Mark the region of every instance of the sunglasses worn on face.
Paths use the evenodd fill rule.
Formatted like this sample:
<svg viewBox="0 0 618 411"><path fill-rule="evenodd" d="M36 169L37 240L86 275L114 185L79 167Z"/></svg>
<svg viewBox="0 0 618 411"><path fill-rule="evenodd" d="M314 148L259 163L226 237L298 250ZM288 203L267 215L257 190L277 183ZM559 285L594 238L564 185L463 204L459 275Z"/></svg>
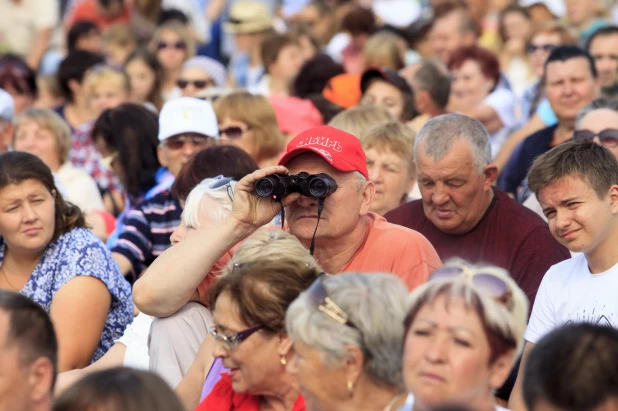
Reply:
<svg viewBox="0 0 618 411"><path fill-rule="evenodd" d="M180 136L176 137L172 137L164 142L165 146L171 150L178 150L184 147L184 145L190 141L193 145L198 147L206 145L209 141L210 137L204 136Z"/></svg>
<svg viewBox="0 0 618 411"><path fill-rule="evenodd" d="M575 140L579 140L592 141L596 137L598 137L601 145L608 148L613 148L618 146L618 130L614 129L605 129L598 133L595 133L589 130L579 130L575 131L573 136Z"/></svg>
<svg viewBox="0 0 618 411"><path fill-rule="evenodd" d="M537 50L541 50L548 53L552 51L557 47L557 46L550 44L538 44L540 45L533 44L529 44L527 47L527 51L531 54L537 51Z"/></svg>
<svg viewBox="0 0 618 411"><path fill-rule="evenodd" d="M162 50L168 48L174 48L177 50L185 50L187 46L185 42L183 41L178 41L174 43L167 43L162 41L157 44L157 48L158 50Z"/></svg>
<svg viewBox="0 0 618 411"><path fill-rule="evenodd" d="M451 280L461 275L467 275L475 289L485 295L506 306L507 309L511 310L513 305L512 296L512 292L509 286L504 280L493 273L489 272L479 272L473 271L466 267L462 266L447 266L437 270L430 276L430 281L437 280Z"/></svg>
<svg viewBox="0 0 618 411"><path fill-rule="evenodd" d="M236 139L242 137L242 136L246 131L250 129L250 126L245 129L242 128L237 126L232 126L234 127L229 127L224 129L220 129L219 131L221 136L225 135L227 138L232 139Z"/></svg>
<svg viewBox="0 0 618 411"><path fill-rule="evenodd" d="M248 328L244 330L229 336L222 334L216 332L216 328L209 327L208 331L213 337L217 341L222 343L226 349L234 349L243 341L247 339L251 335L264 327L261 323Z"/></svg>
<svg viewBox="0 0 618 411"><path fill-rule="evenodd" d="M190 84L194 86L195 88L200 89L200 90L209 87L213 87L215 82L211 79L205 80L188 80L180 79L178 80L177 81L177 86L182 89L184 89Z"/></svg>

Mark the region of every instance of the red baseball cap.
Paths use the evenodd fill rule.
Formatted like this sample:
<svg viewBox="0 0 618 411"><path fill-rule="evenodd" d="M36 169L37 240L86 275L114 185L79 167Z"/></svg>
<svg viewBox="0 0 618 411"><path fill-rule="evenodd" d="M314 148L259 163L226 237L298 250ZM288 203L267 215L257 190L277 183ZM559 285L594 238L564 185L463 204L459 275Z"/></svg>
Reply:
<svg viewBox="0 0 618 411"><path fill-rule="evenodd" d="M359 139L353 135L330 126L320 126L305 130L289 142L286 152L279 161L279 165L285 166L289 161L298 155L307 152L313 152L319 155L326 161L339 171L347 172L358 171L368 180L369 180L365 154Z"/></svg>

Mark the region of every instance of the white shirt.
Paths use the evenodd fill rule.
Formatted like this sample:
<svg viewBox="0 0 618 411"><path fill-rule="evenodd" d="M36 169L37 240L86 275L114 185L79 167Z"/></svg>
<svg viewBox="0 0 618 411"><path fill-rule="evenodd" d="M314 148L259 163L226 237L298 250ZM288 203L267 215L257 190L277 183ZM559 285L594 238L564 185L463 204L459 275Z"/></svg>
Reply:
<svg viewBox="0 0 618 411"><path fill-rule="evenodd" d="M122 336L114 342L125 345L126 349L123 364L126 367L148 370L150 361L148 343L148 339L152 322L154 317L145 314L140 312L126 328Z"/></svg>
<svg viewBox="0 0 618 411"><path fill-rule="evenodd" d="M414 406L414 398L413 394L410 393L404 405L397 410L400 411L412 411ZM509 411L508 409L501 407L497 405L494 405L495 410L498 411Z"/></svg>
<svg viewBox="0 0 618 411"><path fill-rule="evenodd" d="M604 273L594 274L590 273L584 253L575 257L552 266L545 275L538 290L531 316L525 335L526 340L535 344L545 335L554 329L568 323L586 322L603 325L607 325L618 328L618 263Z"/></svg>
<svg viewBox="0 0 618 411"><path fill-rule="evenodd" d="M38 30L53 28L59 23L59 5L58 0L22 0L17 3L12 0L0 0L0 45L19 55L26 56L33 47Z"/></svg>
<svg viewBox="0 0 618 411"><path fill-rule="evenodd" d="M81 169L77 168L68 162L65 162L58 170L55 174L66 191L67 200L76 205L84 211L100 210L104 210L104 204L99 190L94 179L87 173Z"/></svg>
<svg viewBox="0 0 618 411"><path fill-rule="evenodd" d="M518 123L515 114L516 99L512 91L505 88L497 88L484 99L483 104L484 104L490 107L496 112L502 123L502 128L490 134L490 141L492 157L493 159L497 155L505 141L513 129Z"/></svg>

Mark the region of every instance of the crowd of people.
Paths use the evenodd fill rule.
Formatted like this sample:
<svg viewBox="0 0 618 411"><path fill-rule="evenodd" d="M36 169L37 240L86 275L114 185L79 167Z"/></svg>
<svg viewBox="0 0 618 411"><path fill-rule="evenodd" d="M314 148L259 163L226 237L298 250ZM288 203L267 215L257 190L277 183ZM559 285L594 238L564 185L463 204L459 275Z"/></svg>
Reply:
<svg viewBox="0 0 618 411"><path fill-rule="evenodd" d="M4 411L308 411L569 410L618 411L618 5L606 0L99 0L0 0L0 407Z"/></svg>

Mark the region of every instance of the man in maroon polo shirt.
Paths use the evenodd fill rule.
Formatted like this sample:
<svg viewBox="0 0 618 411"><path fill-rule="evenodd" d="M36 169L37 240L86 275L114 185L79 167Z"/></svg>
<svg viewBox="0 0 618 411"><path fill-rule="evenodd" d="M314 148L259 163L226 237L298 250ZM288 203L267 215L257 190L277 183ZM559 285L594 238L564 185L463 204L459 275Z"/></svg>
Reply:
<svg viewBox="0 0 618 411"><path fill-rule="evenodd" d="M553 265L570 257L568 250L557 242L551 234L546 223L533 212L520 205L503 192L493 186L497 176L497 167L491 163L489 135L479 121L458 114L446 114L432 119L419 131L415 143L415 156L419 186L423 198L406 204L384 215L389 222L396 223L420 232L430 241L444 262L452 257L459 257L474 263L488 263L507 269L518 284L526 293L532 305L543 275Z"/></svg>

